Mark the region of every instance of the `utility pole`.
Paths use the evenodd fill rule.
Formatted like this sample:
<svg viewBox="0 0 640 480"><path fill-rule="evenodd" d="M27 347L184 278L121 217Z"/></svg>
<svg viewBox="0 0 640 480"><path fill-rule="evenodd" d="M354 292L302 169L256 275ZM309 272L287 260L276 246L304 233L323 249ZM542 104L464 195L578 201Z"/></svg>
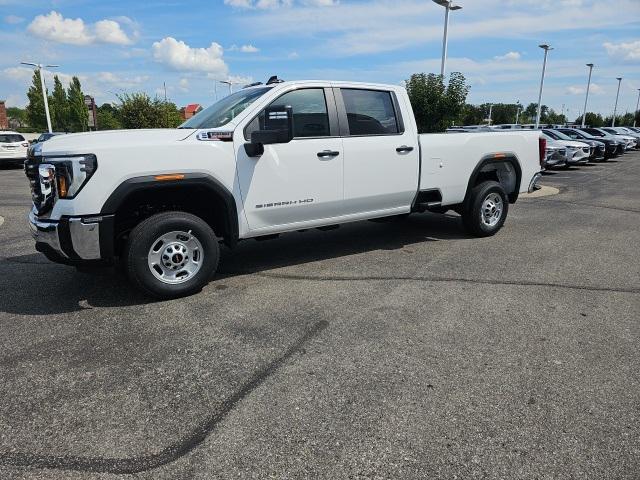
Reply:
<svg viewBox="0 0 640 480"><path fill-rule="evenodd" d="M640 112L639 113L640 103L640 89L638 89L639 95L638 94L638 99L636 107L634 114L634 123L633 125L635 129L637 121L638 120L636 120Z"/></svg>
<svg viewBox="0 0 640 480"><path fill-rule="evenodd" d="M617 77L616 80L618 80L618 86L616 98L613 115L612 123L611 127L615 127L615 125L617 110L619 96L622 77Z"/></svg>
<svg viewBox="0 0 640 480"><path fill-rule="evenodd" d="M554 48L546 44L543 44L538 46L545 51L544 56L543 66L539 92L538 105L535 128L538 129L540 124L541 112L542 104L541 104L546 67L548 52Z"/></svg>
<svg viewBox="0 0 640 480"><path fill-rule="evenodd" d="M165 128L169 128L168 108L167 101L167 92L166 83L167 82L163 81L164 93L164 100L165 120Z"/></svg>
<svg viewBox="0 0 640 480"><path fill-rule="evenodd" d="M446 70L446 66L448 43L448 35L449 15L450 11L454 11L462 9L462 7L458 5L454 5L452 0L431 0L435 3L441 6L445 7L445 17L444 30L442 51L441 72L440 76L444 79L445 72Z"/></svg>
<svg viewBox="0 0 640 480"><path fill-rule="evenodd" d="M40 78L41 86L44 102L46 119L47 121L48 132L52 134L52 127L49 108L48 102L48 98L44 76L41 68L56 68L60 65L45 65L27 62L21 62L21 64L35 67L36 70L38 70Z"/></svg>
<svg viewBox="0 0 640 480"><path fill-rule="evenodd" d="M592 72L594 65L593 63L586 64L586 66L590 68L589 69L588 81L585 100L582 119L581 127L584 128L585 126L585 122L587 110L587 105L589 94L591 80Z"/></svg>

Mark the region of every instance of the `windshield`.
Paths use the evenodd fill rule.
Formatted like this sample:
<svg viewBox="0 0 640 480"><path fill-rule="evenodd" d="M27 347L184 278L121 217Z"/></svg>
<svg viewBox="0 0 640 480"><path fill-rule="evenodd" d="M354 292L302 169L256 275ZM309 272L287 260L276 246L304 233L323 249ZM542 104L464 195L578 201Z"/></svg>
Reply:
<svg viewBox="0 0 640 480"><path fill-rule="evenodd" d="M14 143L26 141L22 135L12 134L0 134L0 143Z"/></svg>
<svg viewBox="0 0 640 480"><path fill-rule="evenodd" d="M215 128L223 126L230 122L249 106L264 94L269 91L272 87L263 87L261 88L253 88L239 91L224 98L200 112L182 124L179 128L190 129Z"/></svg>
<svg viewBox="0 0 640 480"><path fill-rule="evenodd" d="M555 140L559 140L560 138L560 136L555 132L548 130L543 130L543 133L548 136L554 139Z"/></svg>
<svg viewBox="0 0 640 480"><path fill-rule="evenodd" d="M558 137L555 139L566 140L573 140L571 137L562 132L557 130L553 130L552 133L555 137Z"/></svg>
<svg viewBox="0 0 640 480"><path fill-rule="evenodd" d="M585 129L586 132L594 136L601 137L607 136L606 135L606 134L596 129Z"/></svg>

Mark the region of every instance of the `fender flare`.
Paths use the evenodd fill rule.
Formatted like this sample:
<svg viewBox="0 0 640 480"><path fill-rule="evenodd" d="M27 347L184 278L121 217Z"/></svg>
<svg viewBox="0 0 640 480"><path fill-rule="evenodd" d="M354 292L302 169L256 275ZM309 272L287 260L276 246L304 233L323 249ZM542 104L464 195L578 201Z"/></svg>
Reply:
<svg viewBox="0 0 640 480"><path fill-rule="evenodd" d="M488 165L496 163L507 163L511 164L515 171L516 175L516 182L514 191L508 194L510 203L516 203L519 194L522 176L522 170L517 156L515 153L509 152L510 153L490 154L483 156L474 169L469 179L465 196L464 203L466 203L469 195L478 178L483 168Z"/></svg>
<svg viewBox="0 0 640 480"><path fill-rule="evenodd" d="M101 210L101 215L114 215L130 196L145 190L158 190L173 187L197 187L204 188L214 197L223 203L225 214L224 223L227 234L224 240L227 245L232 247L237 244L239 236L239 230L237 208L234 196L224 185L212 176L202 173L185 173L184 178L166 181L159 181L152 175L129 178L119 185L106 200Z"/></svg>

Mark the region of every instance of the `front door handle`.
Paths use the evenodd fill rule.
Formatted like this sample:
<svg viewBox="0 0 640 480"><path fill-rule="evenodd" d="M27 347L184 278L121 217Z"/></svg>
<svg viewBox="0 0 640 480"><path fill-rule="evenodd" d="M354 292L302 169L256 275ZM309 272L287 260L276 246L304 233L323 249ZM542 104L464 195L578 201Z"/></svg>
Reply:
<svg viewBox="0 0 640 480"><path fill-rule="evenodd" d="M329 158L333 158L339 155L338 151L325 150L317 153L317 156L324 159Z"/></svg>
<svg viewBox="0 0 640 480"><path fill-rule="evenodd" d="M414 147L404 145L397 148L396 149L397 152L400 153L405 153L412 152L414 149Z"/></svg>

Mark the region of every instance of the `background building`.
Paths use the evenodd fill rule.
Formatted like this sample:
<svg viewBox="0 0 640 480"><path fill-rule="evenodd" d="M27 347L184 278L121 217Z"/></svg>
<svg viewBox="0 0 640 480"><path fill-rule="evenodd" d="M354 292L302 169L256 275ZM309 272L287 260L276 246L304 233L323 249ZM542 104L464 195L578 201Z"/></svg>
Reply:
<svg viewBox="0 0 640 480"><path fill-rule="evenodd" d="M5 102L4 100L0 100L0 130L7 129L9 128L8 118L7 115Z"/></svg>
<svg viewBox="0 0 640 480"><path fill-rule="evenodd" d="M194 115L202 110L202 106L199 104L190 104L180 109L180 113L183 119L186 120L194 116Z"/></svg>

